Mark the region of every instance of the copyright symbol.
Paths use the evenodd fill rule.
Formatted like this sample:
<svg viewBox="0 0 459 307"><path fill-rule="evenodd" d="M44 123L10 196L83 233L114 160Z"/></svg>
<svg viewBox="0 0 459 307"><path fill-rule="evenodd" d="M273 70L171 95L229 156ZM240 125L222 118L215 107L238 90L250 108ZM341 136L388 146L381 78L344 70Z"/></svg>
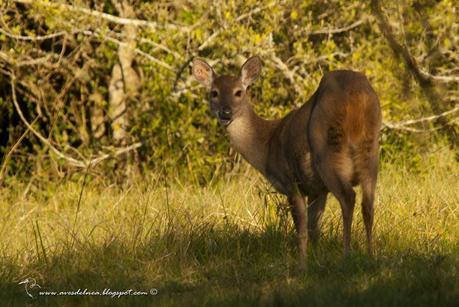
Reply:
<svg viewBox="0 0 459 307"><path fill-rule="evenodd" d="M150 288L150 294L153 295L157 295L158 294L158 290L156 288L152 288L151 290Z"/></svg>

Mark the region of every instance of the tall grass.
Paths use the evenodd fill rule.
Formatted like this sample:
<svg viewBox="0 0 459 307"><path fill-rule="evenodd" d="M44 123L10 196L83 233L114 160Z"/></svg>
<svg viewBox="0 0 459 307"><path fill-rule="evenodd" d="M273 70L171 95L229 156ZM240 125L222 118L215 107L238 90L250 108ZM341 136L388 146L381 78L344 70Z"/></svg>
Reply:
<svg viewBox="0 0 459 307"><path fill-rule="evenodd" d="M455 305L459 300L458 264L459 244L459 167L449 152L445 151L439 159L425 161L425 168L414 171L403 166L386 163L382 165L377 190L374 243L376 255L371 259L364 252L365 238L360 210L356 210L353 227L353 252L347 259L342 256L341 212L335 199L330 195L323 219L321 240L317 249L309 253L306 272L297 270L295 242L292 224L282 197L272 191L259 175L250 171L235 177L220 180L205 188L164 176L135 180L123 187L107 185L90 178L83 187L83 180L41 185L16 182L1 190L0 197L0 295L4 304L94 305L255 305L284 305L353 306L360 304L375 306L426 306ZM116 298L92 296L40 296L38 291L65 291L78 290L101 291L106 288L117 290L131 289L148 292L155 287L157 294ZM35 278L41 289L31 289L34 299L27 296L23 285L17 284L28 277Z"/></svg>

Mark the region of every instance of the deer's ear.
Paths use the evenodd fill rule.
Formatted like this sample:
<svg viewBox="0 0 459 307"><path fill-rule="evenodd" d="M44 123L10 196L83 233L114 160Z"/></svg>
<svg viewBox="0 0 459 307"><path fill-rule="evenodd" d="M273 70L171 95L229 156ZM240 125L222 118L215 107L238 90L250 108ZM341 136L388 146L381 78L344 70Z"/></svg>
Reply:
<svg viewBox="0 0 459 307"><path fill-rule="evenodd" d="M260 74L262 66L262 64L261 60L258 56L254 56L250 58L242 65L241 70L241 80L244 87L246 88L250 85L257 79Z"/></svg>
<svg viewBox="0 0 459 307"><path fill-rule="evenodd" d="M193 61L192 73L195 79L208 88L210 88L215 75L215 74L211 66L201 59L195 58Z"/></svg>

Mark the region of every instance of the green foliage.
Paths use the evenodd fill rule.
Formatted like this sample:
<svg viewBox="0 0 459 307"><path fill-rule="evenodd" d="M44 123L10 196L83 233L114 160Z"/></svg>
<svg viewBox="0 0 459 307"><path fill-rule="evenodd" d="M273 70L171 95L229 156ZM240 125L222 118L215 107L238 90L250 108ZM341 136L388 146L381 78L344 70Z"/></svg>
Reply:
<svg viewBox="0 0 459 307"><path fill-rule="evenodd" d="M218 74L238 74L240 66L249 55L259 54L264 62L262 77L252 88L251 93L256 111L266 118L280 117L306 101L317 87L321 77L326 71L343 68L362 71L366 74L380 97L385 122L394 122L424 116L432 112L422 93L400 60L391 50L382 36L366 2L362 1L251 1L192 1L145 1L137 3L134 9L139 19L155 22L156 27L139 27L137 37L136 69L141 74L141 89L139 95L130 99L128 110L130 140L143 142L139 154L142 167L183 174L204 183L234 167L238 160L231 151L224 131L211 116L206 101L207 93L189 74L189 61L196 55L213 63ZM87 154L95 154L102 148L112 145L108 108L109 94L108 86L112 68L118 61L119 42L123 40L121 26L81 12L39 2L20 10L11 3L4 19L13 34L35 37L68 30L68 35L40 41L19 40L0 32L1 50L19 61L49 55L53 65L21 66L16 69L20 89L19 100L28 110L28 118L33 119L38 113L40 129L64 148L70 145ZM387 1L383 4L387 15L395 27L397 36L422 63L430 73L441 73L454 69L457 62L451 58L458 39L456 32L448 30L458 22L453 1ZM416 164L419 151L434 138L432 132L413 135L385 129L382 138L384 157L395 161L402 154ZM106 131L101 139L93 135L91 120L94 94L102 97L98 106L104 110ZM107 0L103 6L80 0L79 5L116 15L117 9ZM457 82L442 84L445 93L444 110L454 104L446 95L458 91ZM2 94L8 102L12 98L6 77L0 84L5 90ZM10 146L18 139L12 134L8 137ZM438 38L433 47L432 36ZM12 120L2 126L12 126Z"/></svg>

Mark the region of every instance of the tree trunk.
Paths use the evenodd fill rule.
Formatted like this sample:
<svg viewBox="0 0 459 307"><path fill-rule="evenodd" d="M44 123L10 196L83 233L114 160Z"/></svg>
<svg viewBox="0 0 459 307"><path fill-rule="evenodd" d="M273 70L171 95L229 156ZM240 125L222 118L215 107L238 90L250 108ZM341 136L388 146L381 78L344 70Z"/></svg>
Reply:
<svg viewBox="0 0 459 307"><path fill-rule="evenodd" d="M124 40L119 46L118 53L119 63L115 64L112 70L112 74L109 86L109 116L111 123L113 142L115 146L125 146L130 142L128 131L129 122L128 113L128 102L134 98L138 93L140 83L139 76L133 67L135 54L137 29L135 25L124 25L123 34ZM119 12L121 18L136 18L134 10L127 0L117 1L113 0L113 3ZM125 171L124 175L128 175L134 170L130 168L131 163L127 163L132 159L132 153L129 153L119 167Z"/></svg>

